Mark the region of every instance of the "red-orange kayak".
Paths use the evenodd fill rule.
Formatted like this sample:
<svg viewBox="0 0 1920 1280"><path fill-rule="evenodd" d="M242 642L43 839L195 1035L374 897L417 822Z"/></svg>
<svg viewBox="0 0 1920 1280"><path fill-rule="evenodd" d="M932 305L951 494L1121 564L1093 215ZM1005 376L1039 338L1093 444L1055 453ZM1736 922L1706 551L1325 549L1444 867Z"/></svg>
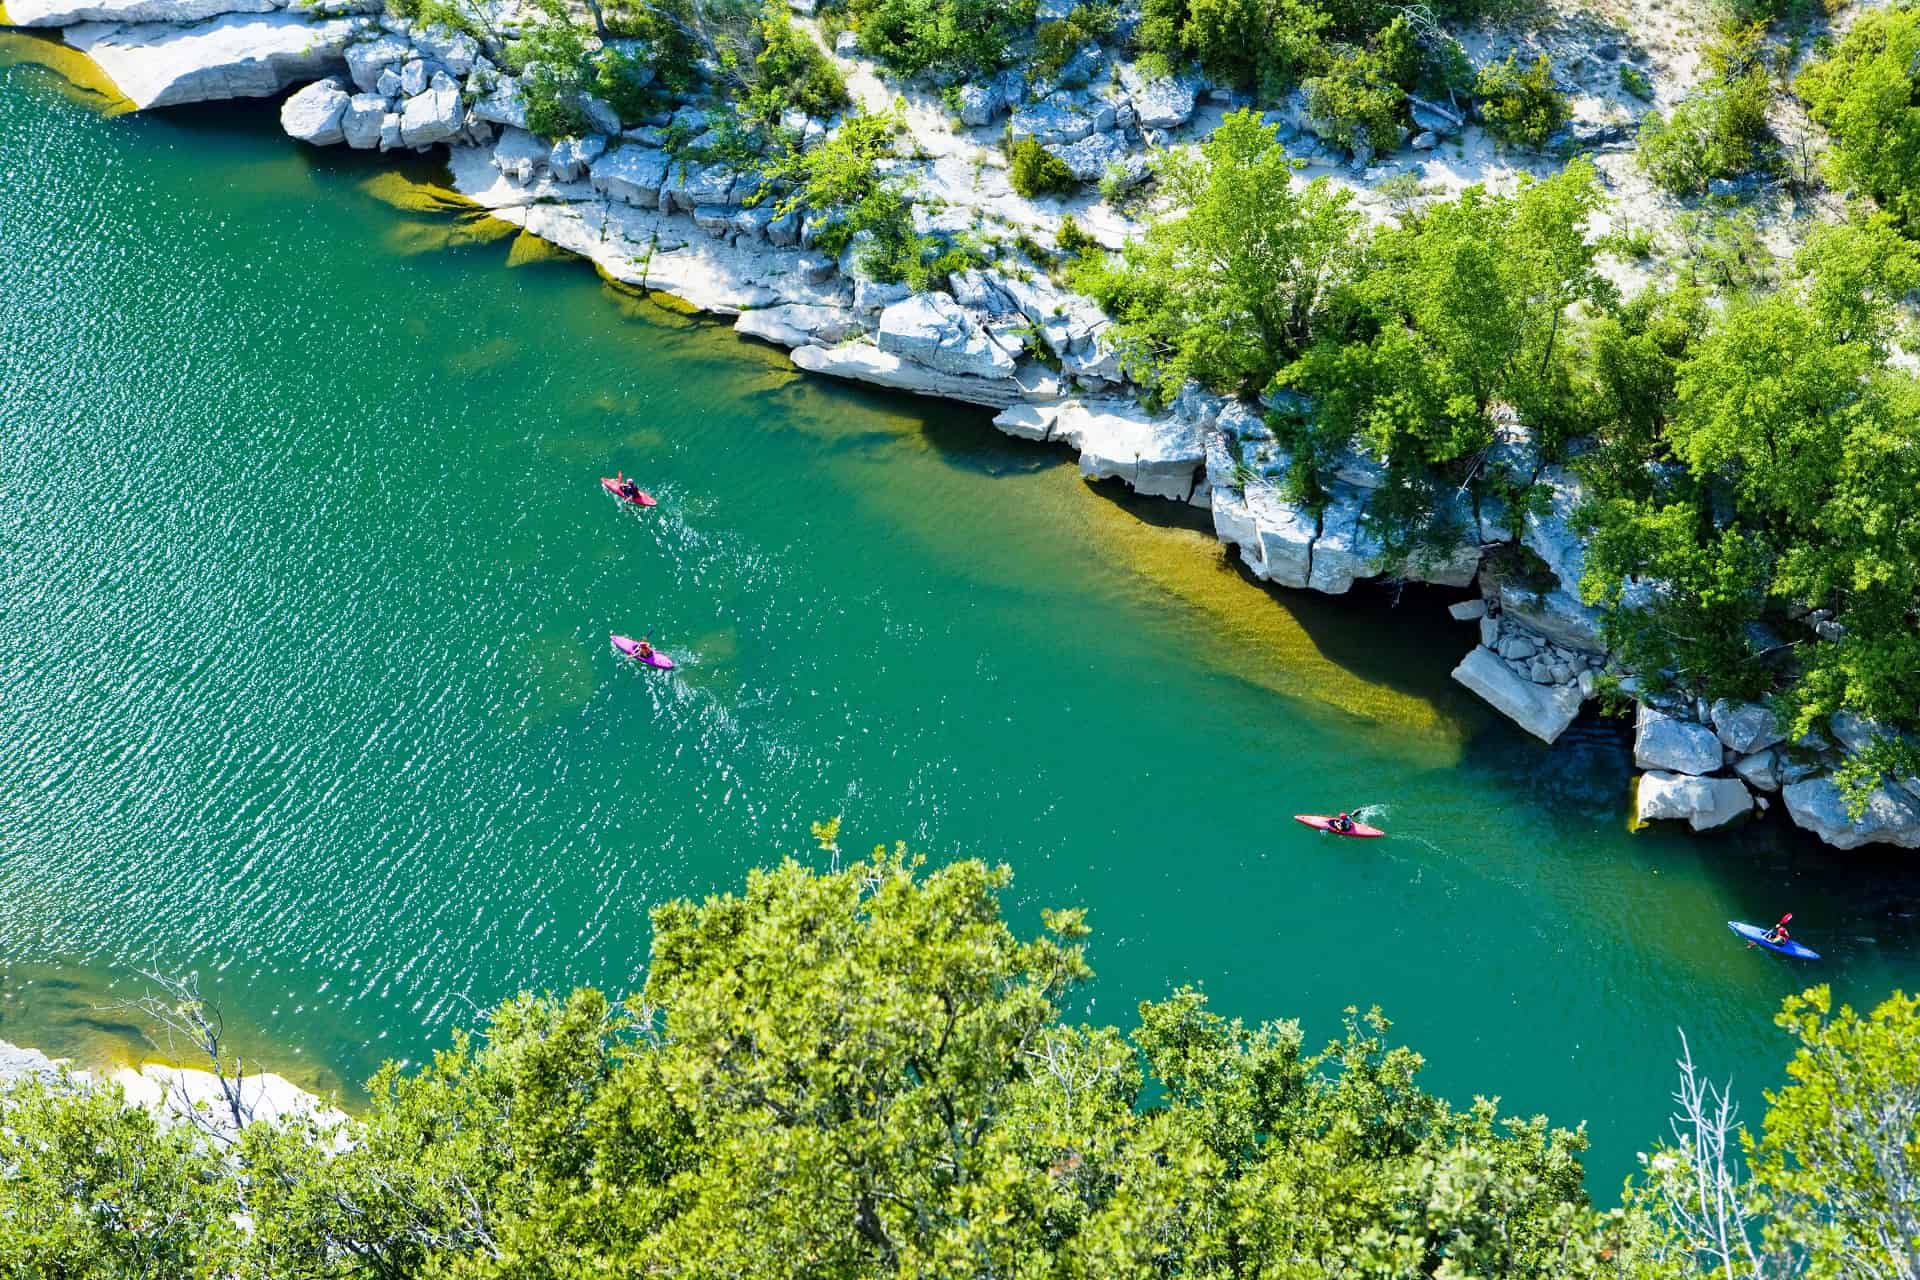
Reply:
<svg viewBox="0 0 1920 1280"><path fill-rule="evenodd" d="M1308 826L1337 835L1355 838L1382 838L1386 833L1382 830L1354 820L1351 827L1345 830L1336 829L1332 824L1332 818L1328 816L1294 814L1296 821Z"/></svg>
<svg viewBox="0 0 1920 1280"><path fill-rule="evenodd" d="M657 505L656 499L646 492L636 488L632 496L622 492L620 482L615 478L601 476L600 483L605 491L620 500L645 508Z"/></svg>

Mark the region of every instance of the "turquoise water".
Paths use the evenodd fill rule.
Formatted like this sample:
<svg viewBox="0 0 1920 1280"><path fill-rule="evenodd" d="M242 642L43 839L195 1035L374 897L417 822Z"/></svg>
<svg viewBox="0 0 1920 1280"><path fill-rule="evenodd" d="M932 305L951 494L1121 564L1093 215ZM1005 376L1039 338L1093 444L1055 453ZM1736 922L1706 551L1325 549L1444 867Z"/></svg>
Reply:
<svg viewBox="0 0 1920 1280"><path fill-rule="evenodd" d="M1905 861L1828 853L1769 823L1713 841L1625 830L1629 757L1617 725L1584 723L1548 753L1447 681L1474 631L1445 621L1442 594L1362 592L1341 601L1269 593L1234 570L1191 512L1081 483L1068 455L1001 439L978 412L798 379L779 353L609 289L583 263L553 260L357 157L290 145L265 106L106 119L37 67L16 64L0 83L0 1036L92 1057L122 1052L132 1023L110 1007L146 968L199 971L244 1042L326 1086L349 1088L385 1056L415 1058L513 989L634 984L643 971L650 903L733 888L750 865L809 850L808 821L843 813L848 848L903 838L935 860L976 853L1015 868L1010 907L1025 928L1044 904L1088 905L1098 978L1076 1015L1128 1022L1135 1001L1191 980L1246 1018L1297 1016L1330 1037L1344 1005L1379 1003L1428 1059L1434 1086L1592 1127L1595 1182L1614 1183L1663 1124L1676 1027L1752 1101L1785 1056L1768 1017L1781 996L1817 974L1856 1002L1920 980ZM1788 910L1828 962L1800 970L1735 945L1721 922ZM1292 824L1291 813L1364 805L1394 838L1340 843ZM664 678L613 661L608 631L647 632L682 665ZM643 478L662 506L640 517L610 504L594 479L618 467Z"/></svg>

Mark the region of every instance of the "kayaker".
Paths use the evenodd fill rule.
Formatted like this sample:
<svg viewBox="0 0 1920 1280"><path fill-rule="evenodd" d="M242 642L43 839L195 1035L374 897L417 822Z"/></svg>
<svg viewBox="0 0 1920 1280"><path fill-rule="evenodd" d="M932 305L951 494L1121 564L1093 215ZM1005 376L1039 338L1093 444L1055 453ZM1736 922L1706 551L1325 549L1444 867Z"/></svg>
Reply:
<svg viewBox="0 0 1920 1280"><path fill-rule="evenodd" d="M616 485L621 496L631 501L635 499L639 492L637 484L634 480L624 477L623 471L616 473Z"/></svg>
<svg viewBox="0 0 1920 1280"><path fill-rule="evenodd" d="M1333 830L1343 833L1350 832L1354 826L1354 822L1347 812L1342 811L1330 824Z"/></svg>
<svg viewBox="0 0 1920 1280"><path fill-rule="evenodd" d="M1766 935L1766 941L1777 945L1788 941L1790 936L1786 925L1792 918L1792 913L1786 913Z"/></svg>
<svg viewBox="0 0 1920 1280"><path fill-rule="evenodd" d="M643 637L638 644L638 657L644 661L651 658L654 654L654 650L648 639Z"/></svg>

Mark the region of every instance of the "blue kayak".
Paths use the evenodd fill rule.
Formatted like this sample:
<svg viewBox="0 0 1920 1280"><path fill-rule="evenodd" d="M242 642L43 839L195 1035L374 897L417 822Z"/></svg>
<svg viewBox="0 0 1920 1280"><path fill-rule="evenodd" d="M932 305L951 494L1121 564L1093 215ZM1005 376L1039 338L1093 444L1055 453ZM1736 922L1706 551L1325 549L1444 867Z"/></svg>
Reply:
<svg viewBox="0 0 1920 1280"><path fill-rule="evenodd" d="M1768 940L1769 929L1741 922L1729 921L1728 926L1733 932L1758 946L1783 955L1804 960L1819 960L1819 954L1792 939L1778 943Z"/></svg>

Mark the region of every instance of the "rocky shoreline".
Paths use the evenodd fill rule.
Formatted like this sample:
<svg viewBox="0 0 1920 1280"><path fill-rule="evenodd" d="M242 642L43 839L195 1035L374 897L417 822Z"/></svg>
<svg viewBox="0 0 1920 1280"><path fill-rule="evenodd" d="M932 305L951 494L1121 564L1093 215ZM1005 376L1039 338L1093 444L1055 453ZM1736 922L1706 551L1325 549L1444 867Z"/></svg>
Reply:
<svg viewBox="0 0 1920 1280"><path fill-rule="evenodd" d="M689 105L629 128L609 112L595 118L596 133L553 141L532 135L517 87L466 37L383 14L380 0L324 0L296 9L278 0L9 0L0 22L51 31L93 60L138 110L199 101L280 96L284 131L310 145L385 151L445 148L453 189L495 218L590 260L615 283L678 297L695 309L733 318L737 332L787 348L798 369L993 409L1002 432L1075 450L1083 475L1210 511L1216 534L1260 581L1336 595L1383 574L1481 592L1452 611L1481 630L1453 678L1548 745L1595 699L1620 694L1635 700L1636 818L1715 830L1781 802L1793 822L1842 850L1876 842L1920 849L1920 778L1882 782L1858 822L1849 818L1833 770L1884 731L1837 716L1833 738L1783 742L1764 706L1697 705L1644 692L1605 652L1600 614L1578 598L1585 548L1572 516L1582 494L1574 476L1542 461L1517 423L1504 429L1491 461L1550 494L1545 509L1508 513L1496 499L1460 495L1458 546L1405 558L1389 556L1370 533L1365 514L1385 468L1356 450L1340 458L1319 510L1288 501L1281 482L1292 461L1264 423L1262 408L1189 387L1156 416L1131 397L1097 305L1007 263L953 273L948 290L917 293L864 275L854 246L836 257L817 249L815 219L750 202L758 179L720 166L675 160L667 141L702 128L704 111ZM1015 72L958 92L959 129L940 110L907 108L913 154L897 163L912 183L916 231L1029 236L1049 244L1069 213L1092 239L1114 248L1140 229L1103 199L1027 200L1013 193L982 137L1035 138L1080 174L1126 173L1146 148L1205 138L1232 97L1183 78L1149 78L1132 64L1114 64L1100 82L1085 66L1037 86ZM1380 176L1372 158L1318 143L1300 102L1268 117L1316 162L1358 181ZM858 96L885 104L892 92L858 58L849 33L834 48ZM1496 563L1503 548L1523 547L1552 580L1519 581ZM1433 107L1415 149L1469 126ZM836 122L799 119L795 130L824 136Z"/></svg>

